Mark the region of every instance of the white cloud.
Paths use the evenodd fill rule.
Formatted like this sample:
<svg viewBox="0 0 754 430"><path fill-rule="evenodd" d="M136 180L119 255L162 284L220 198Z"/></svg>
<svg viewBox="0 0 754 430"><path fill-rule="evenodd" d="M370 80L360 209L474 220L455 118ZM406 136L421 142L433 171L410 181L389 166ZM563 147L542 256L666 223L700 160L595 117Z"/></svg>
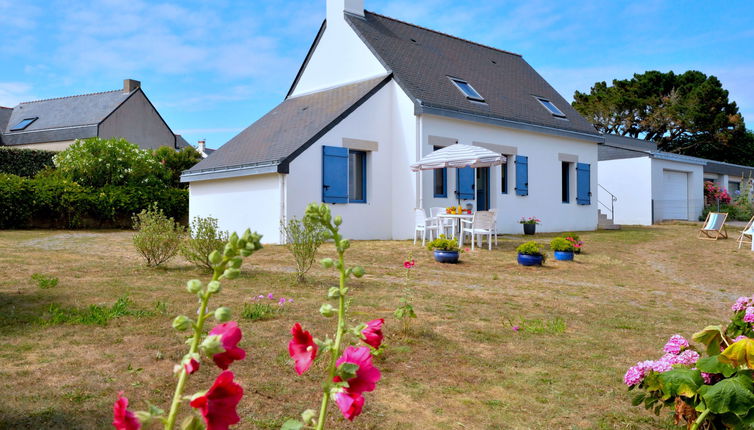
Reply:
<svg viewBox="0 0 754 430"><path fill-rule="evenodd" d="M12 107L21 102L35 99L31 92L32 87L26 83L18 82L0 82L0 106L8 107Z"/></svg>

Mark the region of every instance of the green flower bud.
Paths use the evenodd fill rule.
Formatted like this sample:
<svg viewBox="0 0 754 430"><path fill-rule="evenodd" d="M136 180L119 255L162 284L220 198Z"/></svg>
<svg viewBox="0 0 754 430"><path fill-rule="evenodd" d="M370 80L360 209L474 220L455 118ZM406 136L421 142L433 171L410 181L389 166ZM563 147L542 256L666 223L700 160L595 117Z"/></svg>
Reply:
<svg viewBox="0 0 754 430"><path fill-rule="evenodd" d="M234 248L238 246L238 242L239 238L237 234L237 233L234 232L230 237L229 240L229 244L231 244Z"/></svg>
<svg viewBox="0 0 754 430"><path fill-rule="evenodd" d="M348 239L344 239L340 241L341 246L343 250L346 250L350 248L350 242Z"/></svg>
<svg viewBox="0 0 754 430"><path fill-rule="evenodd" d="M183 331L187 330L192 327L193 321L185 315L179 315L173 320L172 325L173 328L179 331Z"/></svg>
<svg viewBox="0 0 754 430"><path fill-rule="evenodd" d="M325 258L320 261L321 265L325 268L329 268L333 267L334 262L333 261L331 258Z"/></svg>
<svg viewBox="0 0 754 430"><path fill-rule="evenodd" d="M365 272L362 266L356 266L352 268L352 272L355 277L360 278L364 275Z"/></svg>
<svg viewBox="0 0 754 430"><path fill-rule="evenodd" d="M325 303L320 307L319 311L323 316L328 317L332 317L335 313L335 308L331 305L327 303Z"/></svg>
<svg viewBox="0 0 754 430"><path fill-rule="evenodd" d="M249 228L247 228L243 233L241 237L241 239L247 242L251 239L252 235L252 234Z"/></svg>
<svg viewBox="0 0 754 430"><path fill-rule="evenodd" d="M236 256L231 259L231 267L239 270L243 262L243 258L239 256Z"/></svg>
<svg viewBox="0 0 754 430"><path fill-rule="evenodd" d="M202 286L201 281L197 280L198 279L195 279L188 281L186 287L188 292L195 294L201 291Z"/></svg>
<svg viewBox="0 0 754 430"><path fill-rule="evenodd" d="M229 269L226 269L223 275L225 278L230 280L237 279L240 275L240 270L232 268L227 268Z"/></svg>
<svg viewBox="0 0 754 430"><path fill-rule="evenodd" d="M231 310L227 307L220 307L215 310L214 315L215 318L218 322L223 323L230 321L231 317Z"/></svg>
<svg viewBox="0 0 754 430"><path fill-rule="evenodd" d="M227 243L224 248L223 252L223 256L228 257L230 257L235 256L236 252L235 248L232 244L228 243Z"/></svg>
<svg viewBox="0 0 754 430"><path fill-rule="evenodd" d="M251 255L252 254L252 250L246 249L240 249L239 252L242 257L247 257Z"/></svg>
<svg viewBox="0 0 754 430"><path fill-rule="evenodd" d="M336 299L340 297L340 291L338 287L331 287L328 291L328 298L332 299Z"/></svg>
<svg viewBox="0 0 754 430"><path fill-rule="evenodd" d="M334 219L334 225L336 226L340 226L342 223L342 217L340 216L336 216Z"/></svg>
<svg viewBox="0 0 754 430"><path fill-rule="evenodd" d="M221 286L220 282L216 281L210 281L207 285L207 291L212 294L217 293L221 290Z"/></svg>
<svg viewBox="0 0 754 430"><path fill-rule="evenodd" d="M216 250L211 252L208 258L211 264L215 265L219 264L222 260L222 255Z"/></svg>
<svg viewBox="0 0 754 430"><path fill-rule="evenodd" d="M220 353L225 352L221 342L221 335L209 335L201 343L200 347L204 353L208 356L212 356Z"/></svg>
<svg viewBox="0 0 754 430"><path fill-rule="evenodd" d="M301 415L301 417L304 423L308 425L312 423L313 420L317 417L317 413L316 411L311 409L306 409Z"/></svg>

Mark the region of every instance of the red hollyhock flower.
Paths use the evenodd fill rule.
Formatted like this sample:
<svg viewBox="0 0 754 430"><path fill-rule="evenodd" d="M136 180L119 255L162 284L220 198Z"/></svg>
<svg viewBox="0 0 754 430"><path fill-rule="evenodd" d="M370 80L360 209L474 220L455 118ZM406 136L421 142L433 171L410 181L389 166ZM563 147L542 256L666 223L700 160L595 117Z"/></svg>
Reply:
<svg viewBox="0 0 754 430"><path fill-rule="evenodd" d="M340 392L335 395L335 401L345 418L351 421L362 412L363 407L365 400L363 396L359 394L344 392Z"/></svg>
<svg viewBox="0 0 754 430"><path fill-rule="evenodd" d="M112 423L116 430L138 430L141 428L141 424L134 414L134 413L128 410L128 399L123 396L123 391L118 392L118 398L114 404L113 411L114 418Z"/></svg>
<svg viewBox="0 0 754 430"><path fill-rule="evenodd" d="M310 367L317 355L318 348L311 335L308 331L303 331L301 326L299 323L295 323L291 330L292 338L288 346L290 357L294 359L296 372L300 375L310 368Z"/></svg>
<svg viewBox="0 0 754 430"><path fill-rule="evenodd" d="M242 337L242 333L235 320L215 326L209 333L209 335L217 335L221 336L221 342L224 352L213 355L213 360L219 368L226 370L233 361L244 359L246 355L245 351L237 346Z"/></svg>
<svg viewBox="0 0 754 430"><path fill-rule="evenodd" d="M377 350L379 348L383 339L382 326L384 323L384 319L378 319L367 322L367 327L361 332L364 336L363 341Z"/></svg>
<svg viewBox="0 0 754 430"><path fill-rule="evenodd" d="M200 364L198 361L193 358L191 358L188 362L184 364L184 367L186 371L189 375L194 373L199 370Z"/></svg>
<svg viewBox="0 0 754 430"><path fill-rule="evenodd" d="M234 376L233 372L225 370L217 378L210 389L203 395L195 398L190 402L190 406L194 408L200 409L207 426L205 430L228 430L230 425L240 422L240 418L237 413L236 408L243 395L243 388L238 384L233 381Z"/></svg>

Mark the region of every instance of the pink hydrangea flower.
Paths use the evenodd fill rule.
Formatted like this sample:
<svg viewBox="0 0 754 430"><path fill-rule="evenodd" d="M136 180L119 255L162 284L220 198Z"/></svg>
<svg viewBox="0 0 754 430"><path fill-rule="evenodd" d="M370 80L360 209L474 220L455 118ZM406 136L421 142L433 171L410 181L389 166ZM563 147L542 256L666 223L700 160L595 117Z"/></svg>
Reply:
<svg viewBox="0 0 754 430"><path fill-rule="evenodd" d="M747 336L743 335L741 335L733 339L733 343L737 342L744 339L747 339Z"/></svg>
<svg viewBox="0 0 754 430"><path fill-rule="evenodd" d="M663 373L668 371L672 369L672 364L668 361L663 359L652 362L651 370L652 370L658 373Z"/></svg>
<svg viewBox="0 0 754 430"><path fill-rule="evenodd" d="M679 354L681 351L689 346L688 342L685 338L677 334L670 337L670 338L666 344L663 349L666 353Z"/></svg>
<svg viewBox="0 0 754 430"><path fill-rule="evenodd" d="M712 383L712 378L713 374L708 373L704 372L701 372L701 375L706 385L711 385Z"/></svg>
<svg viewBox="0 0 754 430"><path fill-rule="evenodd" d="M684 350L680 355L676 356L676 364L689 365L693 365L699 360L700 356L696 351L692 350Z"/></svg>
<svg viewBox="0 0 754 430"><path fill-rule="evenodd" d="M624 376L624 383L629 386L637 385L642 382L645 376L644 368L638 364L629 368Z"/></svg>
<svg viewBox="0 0 754 430"><path fill-rule="evenodd" d="M742 311L748 306L750 302L750 298L748 297L739 297L736 301L731 307L731 310L735 312Z"/></svg>
<svg viewBox="0 0 754 430"><path fill-rule="evenodd" d="M743 321L749 323L753 323L754 321L754 307L750 307L752 306L746 308L744 318L743 316Z"/></svg>

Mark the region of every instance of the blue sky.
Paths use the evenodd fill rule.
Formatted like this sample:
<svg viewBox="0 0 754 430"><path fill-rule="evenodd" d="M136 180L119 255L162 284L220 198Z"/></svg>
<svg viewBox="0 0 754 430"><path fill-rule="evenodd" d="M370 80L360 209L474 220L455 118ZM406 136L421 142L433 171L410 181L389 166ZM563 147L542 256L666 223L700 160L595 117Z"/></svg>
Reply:
<svg viewBox="0 0 754 430"><path fill-rule="evenodd" d="M139 0L65 1L0 1L0 19L4 41L0 46L0 106L13 106L22 101L118 89L125 77L140 80L146 93L174 131L184 135L191 144L204 137L209 147L218 147L282 101L325 15L325 0L214 1L143 1ZM718 76L738 104L750 128L754 128L754 2L746 0L722 2L649 0L640 2L572 1L365 0L366 9L523 55L565 98L571 100L574 90L587 91L595 81L630 77L632 73L653 70L680 72L693 69Z"/></svg>

